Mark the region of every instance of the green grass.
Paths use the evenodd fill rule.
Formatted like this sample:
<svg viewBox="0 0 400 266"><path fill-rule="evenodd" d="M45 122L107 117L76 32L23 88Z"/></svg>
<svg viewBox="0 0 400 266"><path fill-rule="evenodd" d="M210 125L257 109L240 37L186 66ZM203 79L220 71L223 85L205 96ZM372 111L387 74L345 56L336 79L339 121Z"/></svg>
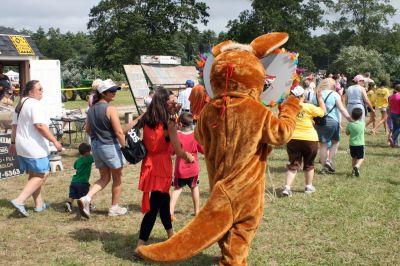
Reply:
<svg viewBox="0 0 400 266"><path fill-rule="evenodd" d="M118 91L115 99L112 103L112 105L117 106L121 106L134 105L134 102L130 91L128 90L120 90L122 91ZM87 101L81 100L79 96L78 95L75 101L68 101L64 103L64 107L67 109L85 109L87 106Z"/></svg>
<svg viewBox="0 0 400 266"><path fill-rule="evenodd" d="M324 176L316 174L314 184L317 190L312 196L303 194L303 175L299 174L295 181L293 198L279 198L280 189L284 182L285 166L288 159L284 147L276 148L269 158L269 163L273 183L278 192L278 198L271 197L272 184L267 176L265 213L251 248L248 260L248 265L400 265L398 254L400 250L400 177L399 170L400 149L388 148L382 131L376 136L366 135L366 159L361 169L362 177L356 178L351 176L351 162L348 152L348 138L342 134L343 138L335 161L337 174ZM127 165L124 169L122 204L128 206L130 210L127 216L110 218L106 216L111 197L110 186L95 196L94 203L97 208L89 221L81 219L75 209L73 214L64 213L63 204L67 196L70 178L73 173L72 167L76 154L74 150L64 151L63 163L66 170L50 176L44 188L44 196L52 205L51 209L41 214L32 213L32 200L27 202L31 216L27 218L19 218L8 201L17 196L26 181L26 177L22 176L0 181L0 261L9 265L148 265L144 262L132 261L131 255L136 243L141 220L140 205L142 193L137 189L140 165ZM178 202L176 215L179 220L174 225L174 229L179 231L192 217L192 206L189 189L185 189ZM194 258L177 265L217 265L220 254L218 245L213 245ZM201 157L201 181L200 188L202 205L206 201L208 185L204 161ZM158 219L150 238L150 242L158 242L166 239L166 233ZM92 174L91 183L98 178L98 173L95 169Z"/></svg>

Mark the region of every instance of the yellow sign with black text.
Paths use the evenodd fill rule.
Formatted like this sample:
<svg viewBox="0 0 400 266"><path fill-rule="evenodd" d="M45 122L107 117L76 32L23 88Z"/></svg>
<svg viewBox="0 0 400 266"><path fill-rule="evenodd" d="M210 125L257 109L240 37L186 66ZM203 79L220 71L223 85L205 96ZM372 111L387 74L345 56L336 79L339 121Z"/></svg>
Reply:
<svg viewBox="0 0 400 266"><path fill-rule="evenodd" d="M14 45L19 54L24 55L35 55L35 54L32 48L29 43L24 36L16 35L9 35L10 39Z"/></svg>

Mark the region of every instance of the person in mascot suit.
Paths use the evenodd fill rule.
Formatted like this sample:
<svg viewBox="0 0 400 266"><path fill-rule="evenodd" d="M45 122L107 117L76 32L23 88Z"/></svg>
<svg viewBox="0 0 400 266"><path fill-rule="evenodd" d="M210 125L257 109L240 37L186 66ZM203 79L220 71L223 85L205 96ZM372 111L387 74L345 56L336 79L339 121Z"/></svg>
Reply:
<svg viewBox="0 0 400 266"><path fill-rule="evenodd" d="M301 108L297 99L291 96L282 105L278 118L261 103L260 96L263 91L266 73L260 59L288 41L288 33L269 33L256 38L248 45L225 41L212 48L214 59L210 76L211 86L214 97L203 109L195 129L195 137L204 147L210 187L210 195L205 205L193 220L167 241L137 248L137 252L140 257L155 262L175 262L190 258L217 241L222 253L219 265L247 265L247 258L251 242L254 237L263 214L264 202L266 159L272 149L271 145L283 145L289 141L295 128L295 118Z"/></svg>

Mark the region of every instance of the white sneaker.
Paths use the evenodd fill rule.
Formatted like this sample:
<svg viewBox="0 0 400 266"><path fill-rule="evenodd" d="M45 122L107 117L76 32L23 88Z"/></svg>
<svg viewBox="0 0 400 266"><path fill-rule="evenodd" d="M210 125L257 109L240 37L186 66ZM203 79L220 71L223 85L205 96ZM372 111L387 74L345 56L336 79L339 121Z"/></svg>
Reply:
<svg viewBox="0 0 400 266"><path fill-rule="evenodd" d="M125 215L127 212L127 208L123 207L121 207L118 205L114 207L109 208L108 216L114 216Z"/></svg>
<svg viewBox="0 0 400 266"><path fill-rule="evenodd" d="M291 189L290 189L286 187L285 186L282 192L283 197L284 196L291 197L292 195Z"/></svg>
<svg viewBox="0 0 400 266"><path fill-rule="evenodd" d="M315 187L313 186L309 187L305 187L305 190L304 190L306 194L310 194L315 192Z"/></svg>
<svg viewBox="0 0 400 266"><path fill-rule="evenodd" d="M83 197L78 200L78 205L80 213L82 216L88 219L90 218L90 201L87 200L86 197Z"/></svg>

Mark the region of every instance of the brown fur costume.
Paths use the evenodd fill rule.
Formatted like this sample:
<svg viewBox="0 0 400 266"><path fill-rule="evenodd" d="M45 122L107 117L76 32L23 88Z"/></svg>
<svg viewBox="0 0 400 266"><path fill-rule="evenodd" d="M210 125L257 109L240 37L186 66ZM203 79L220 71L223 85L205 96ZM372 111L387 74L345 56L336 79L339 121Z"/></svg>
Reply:
<svg viewBox="0 0 400 266"><path fill-rule="evenodd" d="M137 251L142 258L156 262L172 262L186 259L200 252L217 241L222 251L221 265L246 265L249 248L263 214L266 164L266 157L272 149L270 145L282 145L289 141L295 127L295 118L301 107L293 96L283 104L279 118L275 117L269 109L263 106L260 100L266 74L260 59L287 41L288 37L287 33L272 33L258 37L248 46L226 41L214 47L212 51L215 58L211 71L211 85L215 98L204 107L195 130L196 139L204 145L206 161L211 191L207 202L198 215L187 225L166 242L140 247Z"/></svg>

